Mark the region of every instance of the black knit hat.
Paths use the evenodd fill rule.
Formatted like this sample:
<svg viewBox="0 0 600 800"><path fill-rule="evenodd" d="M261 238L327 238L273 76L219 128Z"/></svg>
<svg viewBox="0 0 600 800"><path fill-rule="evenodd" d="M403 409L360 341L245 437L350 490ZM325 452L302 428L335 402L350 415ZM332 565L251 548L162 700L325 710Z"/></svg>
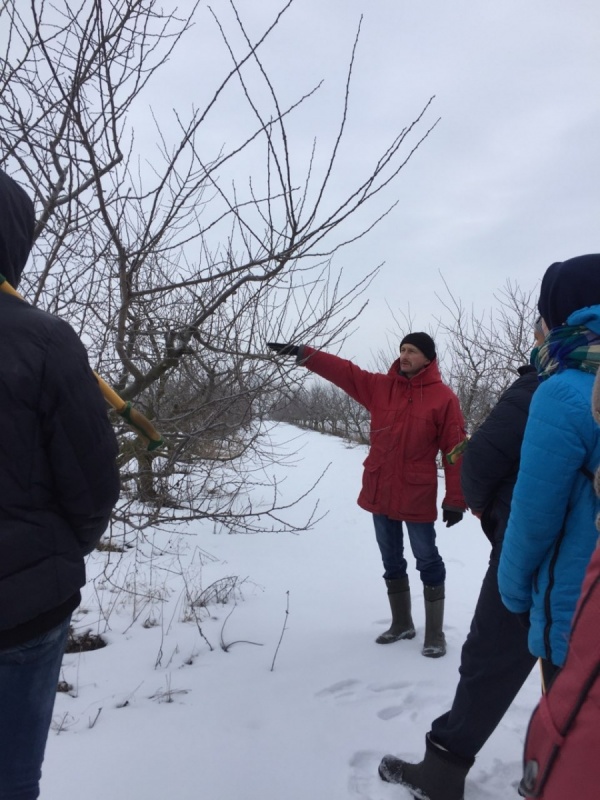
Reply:
<svg viewBox="0 0 600 800"><path fill-rule="evenodd" d="M574 311L594 305L600 304L600 254L589 254L554 263L548 268L543 276L538 304L538 309L548 328L553 329L565 323L567 319Z"/></svg>
<svg viewBox="0 0 600 800"><path fill-rule="evenodd" d="M405 344L410 344L418 348L429 361L433 361L436 357L435 343L431 337L426 332L413 332L406 335L402 340L400 344L400 347Z"/></svg>

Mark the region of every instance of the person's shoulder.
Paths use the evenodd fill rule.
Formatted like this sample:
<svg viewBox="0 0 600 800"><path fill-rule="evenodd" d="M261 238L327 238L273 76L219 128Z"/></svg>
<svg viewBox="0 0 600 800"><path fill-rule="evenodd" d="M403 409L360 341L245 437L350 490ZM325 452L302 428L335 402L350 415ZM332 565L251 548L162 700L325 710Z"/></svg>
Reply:
<svg viewBox="0 0 600 800"><path fill-rule="evenodd" d="M29 306L25 315L20 330L23 337L28 337L44 349L47 357L51 360L54 367L60 368L67 365L69 359L76 358L77 361L86 351L80 338L69 322L42 309Z"/></svg>
<svg viewBox="0 0 600 800"><path fill-rule="evenodd" d="M63 319L40 308L26 304L20 304L17 308L13 308L8 316L11 330L18 339L23 341L34 340L39 344L45 340L49 342L56 338L61 339L67 339L78 338L75 332L69 323Z"/></svg>
<svg viewBox="0 0 600 800"><path fill-rule="evenodd" d="M59 328L66 324L65 320L39 307L27 304L21 305L21 316L27 319L27 324L30 326L46 327L51 330L57 327Z"/></svg>
<svg viewBox="0 0 600 800"><path fill-rule="evenodd" d="M536 417L544 417L559 425L563 424L567 419L576 421L578 427L590 427L594 422L591 412L591 399L594 379L594 375L577 370L569 369L553 376L542 382L533 397L531 408Z"/></svg>
<svg viewBox="0 0 600 800"><path fill-rule="evenodd" d="M454 390L440 377L439 381L433 384L432 385L437 392L446 399L450 401L454 401L459 402L458 396Z"/></svg>
<svg viewBox="0 0 600 800"><path fill-rule="evenodd" d="M533 366L519 370L519 375L505 390L501 395L498 402L518 402L524 399L529 402L532 394L536 391L540 384L537 372Z"/></svg>
<svg viewBox="0 0 600 800"><path fill-rule="evenodd" d="M445 395L449 397L455 394L449 385L445 381L441 374L437 360L434 360L422 370L423 371L416 376L421 378L421 382L423 386L427 386L441 395Z"/></svg>
<svg viewBox="0 0 600 800"><path fill-rule="evenodd" d="M566 369L559 373L553 375L541 383L537 395L542 399L554 398L558 400L573 401L575 402L580 401L589 404L591 397L595 375L594 374L575 369Z"/></svg>
<svg viewBox="0 0 600 800"><path fill-rule="evenodd" d="M517 379L513 382L512 387L516 390L523 390L529 392L535 391L540 385L539 377L536 369L532 367L526 371L522 372Z"/></svg>
<svg viewBox="0 0 600 800"><path fill-rule="evenodd" d="M539 379L537 370L532 364L526 364L517 369L518 376L510 386L528 386L531 384L539 384Z"/></svg>

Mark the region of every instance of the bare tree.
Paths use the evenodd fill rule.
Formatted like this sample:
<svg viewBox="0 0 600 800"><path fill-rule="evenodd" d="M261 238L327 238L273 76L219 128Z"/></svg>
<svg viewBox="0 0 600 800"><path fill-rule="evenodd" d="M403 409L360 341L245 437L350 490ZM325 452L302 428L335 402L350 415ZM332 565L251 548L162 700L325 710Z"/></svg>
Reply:
<svg viewBox="0 0 600 800"><path fill-rule="evenodd" d="M332 256L366 234L394 205L393 201L358 228L353 218L389 187L437 122L424 126L431 99L373 160L371 169L341 198L336 186L340 147L347 128L358 33L351 49L337 133L329 153L322 154L315 139L307 164L298 167L292 151L294 122L319 86L308 86L301 95L282 98L277 92L260 56L294 0L289 0L261 34L251 37L234 3L229 23L212 14L213 27L230 58L229 71L215 79L210 98L201 108L175 109L170 119L152 114L155 149L150 151L136 139L136 116L146 109L153 82L173 52L186 43L199 9L166 11L153 0L82 0L78 3L5 0L0 5L3 54L0 63L0 165L27 187L35 202L37 219L33 260L20 288L28 300L68 319L88 346L91 363L126 399L135 401L165 435L167 449L154 458L122 431L121 463L129 501L120 510L121 518L136 528L173 519L207 516L235 528L260 516L246 501L244 459L258 445L263 397L279 383L286 368L257 352L270 337L339 343L348 324L360 313L363 294L377 271L377 266L348 288L332 264ZM206 130L230 90L246 106L246 121L230 144L210 147ZM279 521L276 492L269 512Z"/></svg>
<svg viewBox="0 0 600 800"><path fill-rule="evenodd" d="M367 409L341 390L337 390L340 407L340 416L344 437L363 444L369 444L370 440L370 415Z"/></svg>
<svg viewBox="0 0 600 800"><path fill-rule="evenodd" d="M446 295L440 300L448 315L437 318L438 328L445 340L444 369L450 384L459 397L469 432L473 432L489 413L501 394L515 378L519 367L528 363L533 345L533 328L537 313L534 300L534 290L525 291L510 281L494 295L497 305L492 309L468 310L452 292L445 280Z"/></svg>

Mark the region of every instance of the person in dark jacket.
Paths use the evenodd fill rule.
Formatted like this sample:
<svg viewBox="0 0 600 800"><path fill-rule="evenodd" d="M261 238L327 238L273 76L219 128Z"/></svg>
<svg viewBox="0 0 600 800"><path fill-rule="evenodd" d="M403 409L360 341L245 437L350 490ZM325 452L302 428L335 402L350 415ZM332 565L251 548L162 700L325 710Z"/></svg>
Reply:
<svg viewBox="0 0 600 800"><path fill-rule="evenodd" d="M0 452L0 683L0 797L33 800L38 797L42 763L71 614L80 602L80 588L85 582L84 556L92 550L106 528L119 494L119 478L116 465L117 446L104 401L79 338L67 323L9 294L0 292L0 412L4 423ZM0 273L15 289L33 243L34 207L21 186L0 170Z"/></svg>
<svg viewBox="0 0 600 800"><path fill-rule="evenodd" d="M363 483L358 505L373 514L376 536L385 569L384 574L392 616L391 627L375 640L381 644L414 638L415 630L411 612L410 589L404 552L403 529L404 524L424 587L425 613L425 635L422 653L428 657L441 657L446 651L443 621L445 590L445 566L436 544L437 493L438 481L436 458L442 451L447 491L442 502L443 519L448 527L460 521L466 508L460 485L460 465L445 458L465 440L464 421L458 399L452 390L443 383L438 369L434 341L425 332L413 332L404 337L400 344L400 353L386 374L367 372L349 361L308 347L273 343L267 345L278 354L296 356L297 362L341 388L370 412L370 451L364 463Z"/></svg>
<svg viewBox="0 0 600 800"><path fill-rule="evenodd" d="M424 760L414 765L390 755L384 757L379 768L380 777L387 782L403 784L432 800L462 800L466 777L478 753L504 716L535 664L527 643L527 625L503 606L498 587L497 573L503 539L509 516L512 494L519 468L521 446L532 396L538 385L537 373L533 365L519 368L520 376L504 393L488 417L472 436L463 454L461 481L465 498L473 513L480 519L482 528L492 546L488 569L485 575L469 632L461 653L460 676L451 709L433 721L427 740ZM544 339L538 324L536 328L536 345Z"/></svg>

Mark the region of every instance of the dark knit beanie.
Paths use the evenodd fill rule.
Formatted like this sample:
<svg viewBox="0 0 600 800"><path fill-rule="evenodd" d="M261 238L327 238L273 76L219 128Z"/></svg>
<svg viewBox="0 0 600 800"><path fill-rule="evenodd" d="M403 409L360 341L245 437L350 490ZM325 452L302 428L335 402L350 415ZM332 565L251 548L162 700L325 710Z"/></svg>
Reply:
<svg viewBox="0 0 600 800"><path fill-rule="evenodd" d="M405 344L410 344L418 348L429 361L433 361L436 357L435 343L431 337L426 332L412 332L405 336L400 343L400 347Z"/></svg>
<svg viewBox="0 0 600 800"><path fill-rule="evenodd" d="M548 328L553 329L565 323L567 319L574 311L594 305L600 304L600 254L591 254L572 258L562 262L555 262L548 268L543 276L538 304L538 309Z"/></svg>

